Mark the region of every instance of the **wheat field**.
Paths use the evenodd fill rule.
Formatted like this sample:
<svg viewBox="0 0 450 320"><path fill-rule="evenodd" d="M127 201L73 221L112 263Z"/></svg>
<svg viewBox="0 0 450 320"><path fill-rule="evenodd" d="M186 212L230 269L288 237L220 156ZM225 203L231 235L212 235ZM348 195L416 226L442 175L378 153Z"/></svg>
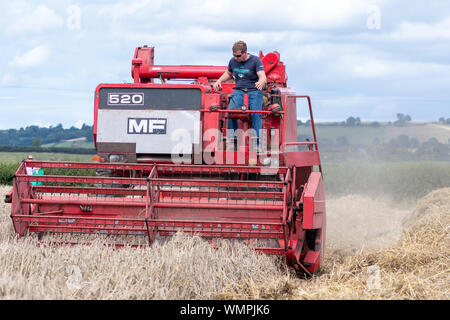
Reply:
<svg viewBox="0 0 450 320"><path fill-rule="evenodd" d="M388 198L373 198L355 194L327 199L327 235L326 250L321 272L310 279L304 279L293 274L282 259L257 253L241 243L219 242L216 249L201 238L178 234L165 244L156 244L149 248L139 249L126 248L117 249L103 245L108 239L98 237L88 246L36 246L37 239L33 236L17 239L12 228L9 204L1 203L0 228L0 299L172 299L359 299L449 299L450 273L449 265L450 249L448 230L450 223L450 187L431 192L412 206L398 206ZM0 193L2 201L10 187L0 185Z"/></svg>

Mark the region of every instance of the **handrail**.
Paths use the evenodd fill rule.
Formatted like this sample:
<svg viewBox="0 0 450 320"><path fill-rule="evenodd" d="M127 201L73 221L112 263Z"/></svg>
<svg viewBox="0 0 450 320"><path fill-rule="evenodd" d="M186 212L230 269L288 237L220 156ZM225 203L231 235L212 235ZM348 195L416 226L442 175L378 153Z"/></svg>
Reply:
<svg viewBox="0 0 450 320"><path fill-rule="evenodd" d="M296 98L294 99L301 98L306 98L308 102L310 114L311 122L313 133L314 141L317 142L317 139L315 129L314 121L313 117L312 110L311 100L309 96L306 96L296 95L294 96L287 96L287 98Z"/></svg>
<svg viewBox="0 0 450 320"><path fill-rule="evenodd" d="M313 145L317 145L317 142L311 141L313 142L309 141L304 141L306 142L285 142L284 144L285 146L294 145L308 145L312 144Z"/></svg>
<svg viewBox="0 0 450 320"><path fill-rule="evenodd" d="M262 111L250 110L245 110L247 111L231 109L230 110L226 109L221 109L213 110L203 109L199 111L202 112L209 112L228 113L235 113L242 114L251 113L270 114L284 114L284 112L276 112L268 111L260 110Z"/></svg>
<svg viewBox="0 0 450 320"><path fill-rule="evenodd" d="M306 144L312 144L314 145L317 152L319 151L318 149L317 138L315 128L314 120L312 110L311 98L309 96L303 95L288 95L287 98L295 98L295 99L299 98L303 98L307 99L309 108L311 124L312 129L313 133L314 142L312 143L303 143ZM322 174L322 168L320 163L319 165L319 169Z"/></svg>
<svg viewBox="0 0 450 320"><path fill-rule="evenodd" d="M290 185L291 174L291 170L290 168L287 172L287 173L283 182L283 195L284 193L283 200L283 205L282 222L284 233L285 249L287 249L288 243L288 230L287 219L288 215L287 208L288 204L287 203L287 198L288 192Z"/></svg>

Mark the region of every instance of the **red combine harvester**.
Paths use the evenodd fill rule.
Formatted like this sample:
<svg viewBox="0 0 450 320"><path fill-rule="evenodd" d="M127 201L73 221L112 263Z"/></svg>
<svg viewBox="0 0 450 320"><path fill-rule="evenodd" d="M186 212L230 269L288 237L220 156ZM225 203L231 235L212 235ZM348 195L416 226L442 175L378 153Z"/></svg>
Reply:
<svg viewBox="0 0 450 320"><path fill-rule="evenodd" d="M8 200L12 203L12 219L15 231L20 237L29 232L36 232L41 236L47 233L65 233L98 234L147 237L149 244L180 231L210 239L223 238L244 240L254 244L256 250L269 254L284 255L289 265L302 272L313 273L319 269L325 245L325 201L320 160L309 96L299 96L286 85L287 78L284 65L277 51L264 55L260 52L268 82L264 91L264 105L262 111L252 111L247 108L248 96L240 110L228 110L229 97L234 89L234 82L223 83L221 92L214 91L212 85L227 68L222 66L172 66L154 65L154 47L136 47L131 72L134 83L118 84L99 84L95 91L94 135L97 152L96 161L87 163L25 160L17 170ZM297 115L297 99L304 99L310 114L313 141L298 142ZM255 148L255 137L251 130L251 117L256 113L261 113L262 125L259 148ZM227 133L228 118L238 119L239 129L235 138ZM36 168L43 169L44 175L33 175L28 172Z"/></svg>

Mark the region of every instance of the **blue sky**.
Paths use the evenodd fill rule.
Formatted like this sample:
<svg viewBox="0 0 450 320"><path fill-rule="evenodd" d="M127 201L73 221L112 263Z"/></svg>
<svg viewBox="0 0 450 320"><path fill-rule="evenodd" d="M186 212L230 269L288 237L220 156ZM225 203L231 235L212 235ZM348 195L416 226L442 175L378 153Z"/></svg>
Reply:
<svg viewBox="0 0 450 320"><path fill-rule="evenodd" d="M131 59L136 46L144 45L155 46L155 64L185 64L226 65L231 56L231 45L238 40L245 40L251 53L279 51L288 73L288 85L298 93L312 96L315 121L331 121L344 120L350 116L359 116L362 121L395 121L397 112L409 114L414 121L435 121L442 116L450 118L450 1L363 1L359 0L323 1L230 1L169 0L77 1L31 1L19 0L0 2L0 129L18 128L33 124L44 126L61 124L65 127L93 124L93 92L98 83L116 83L131 82Z"/></svg>

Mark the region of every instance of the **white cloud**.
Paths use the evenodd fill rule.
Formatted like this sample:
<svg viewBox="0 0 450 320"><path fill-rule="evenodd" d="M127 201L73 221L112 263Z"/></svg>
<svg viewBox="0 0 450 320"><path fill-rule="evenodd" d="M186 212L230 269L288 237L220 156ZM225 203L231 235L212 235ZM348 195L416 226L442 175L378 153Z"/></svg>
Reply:
<svg viewBox="0 0 450 320"><path fill-rule="evenodd" d="M81 129L83 125L84 124L88 121L85 120L79 120L75 122L74 127L79 128L77 129Z"/></svg>
<svg viewBox="0 0 450 320"><path fill-rule="evenodd" d="M17 83L17 77L13 74L9 73L5 73L1 75L0 80L0 85L13 85Z"/></svg>
<svg viewBox="0 0 450 320"><path fill-rule="evenodd" d="M287 14L287 18L295 25L302 27L318 29L335 28L346 26L357 16L361 16L362 17L366 15L367 7L364 1L354 0L348 0L344 1L296 1L292 6L285 8Z"/></svg>
<svg viewBox="0 0 450 320"><path fill-rule="evenodd" d="M41 45L30 50L23 54L24 55L17 56L10 62L10 66L22 68L30 68L39 66L45 62L48 58L50 54L50 49L43 45Z"/></svg>
<svg viewBox="0 0 450 320"><path fill-rule="evenodd" d="M393 40L412 40L416 41L437 40L450 40L450 17L448 17L436 23L424 23L402 22L396 30L391 34L388 37Z"/></svg>
<svg viewBox="0 0 450 320"><path fill-rule="evenodd" d="M122 0L112 5L108 5L100 8L99 13L100 16L106 16L113 19L119 19L123 17L128 17L132 15L138 17L142 15L148 18L149 16L163 8L163 3L168 0L137 0L133 1L127 0ZM182 5L182 3L179 4Z"/></svg>
<svg viewBox="0 0 450 320"><path fill-rule="evenodd" d="M369 59L367 60L354 66L351 71L354 75L365 78L380 77L382 77L388 75L390 71L386 63L377 59Z"/></svg>
<svg viewBox="0 0 450 320"><path fill-rule="evenodd" d="M17 34L38 33L62 27L64 24L63 18L59 17L54 11L43 5L39 5L35 10L27 13L22 14L18 17L19 13L16 13L16 17L8 28L8 33L13 34Z"/></svg>
<svg viewBox="0 0 450 320"><path fill-rule="evenodd" d="M193 25L211 28L217 30L239 30L244 31L252 28L256 31L285 28L295 29L300 28L321 29L346 27L357 21L364 27L369 15L367 11L370 6L381 4L385 0L373 0L370 4L363 0L343 0L339 1L331 0L287 0L277 3L272 0L253 0L241 1L238 5L235 1L225 0L206 1L202 0L186 0L182 1L176 0L122 0L113 5L98 9L100 16L105 16L114 21L122 18L127 19L132 18L154 26L165 25L169 28L182 25Z"/></svg>
<svg viewBox="0 0 450 320"><path fill-rule="evenodd" d="M319 61L323 61L327 54L327 50L329 50L329 46L325 43L315 43L302 45L298 45L292 42L292 45L286 46L280 49L276 47L273 49L279 51L282 56L282 61L289 57L293 61L295 60L298 64L315 62Z"/></svg>
<svg viewBox="0 0 450 320"><path fill-rule="evenodd" d="M404 57L393 58L386 55L382 56L376 52L370 53L363 49L359 50L356 47L354 52L346 51L336 55L334 61L330 66L335 73L352 78L383 78L391 80L398 79L411 80L422 79L425 77L430 77L434 79L437 77L448 79L450 72L450 65L446 64L433 62L411 61Z"/></svg>

